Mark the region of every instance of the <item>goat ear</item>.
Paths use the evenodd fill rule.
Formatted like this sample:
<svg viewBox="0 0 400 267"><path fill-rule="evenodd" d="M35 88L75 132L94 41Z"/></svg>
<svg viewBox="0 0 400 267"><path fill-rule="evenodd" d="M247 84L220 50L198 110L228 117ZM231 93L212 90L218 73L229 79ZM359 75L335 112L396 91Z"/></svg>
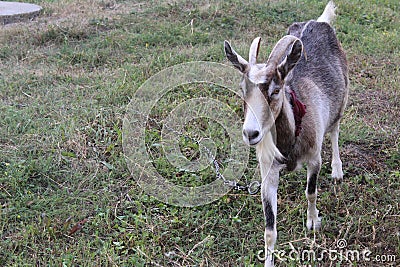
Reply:
<svg viewBox="0 0 400 267"><path fill-rule="evenodd" d="M290 50L290 51L283 61L279 64L277 69L280 75L282 80L286 77L288 73L292 70L299 60L302 54L303 46L301 41L299 40L295 40L297 41L294 41Z"/></svg>
<svg viewBox="0 0 400 267"><path fill-rule="evenodd" d="M248 62L244 59L238 54L234 51L229 42L225 40L224 43L224 48L227 59L233 64L233 66L243 73L244 73L247 71L248 67Z"/></svg>

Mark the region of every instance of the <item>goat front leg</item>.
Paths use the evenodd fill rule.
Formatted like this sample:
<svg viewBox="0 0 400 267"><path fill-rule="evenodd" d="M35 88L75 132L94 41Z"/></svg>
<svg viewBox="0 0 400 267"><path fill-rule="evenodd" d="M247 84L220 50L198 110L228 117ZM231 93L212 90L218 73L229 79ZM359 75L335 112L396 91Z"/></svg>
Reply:
<svg viewBox="0 0 400 267"><path fill-rule="evenodd" d="M277 194L279 179L279 171L280 169L278 165L274 163L270 170L266 170L264 166L260 166L262 179L261 193L263 208L265 219L265 231L264 235L265 243L265 267L269 267L274 266L274 261L273 257L274 247L276 241L277 235L276 223L277 207ZM260 165L264 165L261 162Z"/></svg>
<svg viewBox="0 0 400 267"><path fill-rule="evenodd" d="M311 229L318 230L321 226L321 219L318 215L319 211L316 207L317 193L317 181L321 166L321 156L319 155L313 159L308 162L307 167L307 178L306 197L308 201L307 216L307 227L310 231Z"/></svg>

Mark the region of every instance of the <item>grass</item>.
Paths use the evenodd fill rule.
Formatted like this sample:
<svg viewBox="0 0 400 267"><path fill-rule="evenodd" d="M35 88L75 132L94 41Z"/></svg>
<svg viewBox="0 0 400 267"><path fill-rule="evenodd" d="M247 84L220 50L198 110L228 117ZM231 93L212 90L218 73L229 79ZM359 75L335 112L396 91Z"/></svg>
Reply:
<svg viewBox="0 0 400 267"><path fill-rule="evenodd" d="M274 44L292 22L317 18L324 8L325 2L311 0L295 1L174 1L47 1L33 1L44 6L44 13L33 22L2 26L0 33L0 206L0 266L262 266L256 255L263 247L263 219L260 196L232 191L211 204L190 208L168 205L144 193L131 175L122 149L123 121L127 107L136 90L149 78L163 69L181 63L200 60L225 63L222 45L224 39L229 39L240 54L246 55L251 41L256 35L263 38L261 58L265 59ZM320 266L396 266L400 265L399 208L400 185L399 118L400 4L396 0L368 1L337 1L338 17L335 27L349 58L351 89L348 107L343 121L340 142L345 178L342 184L334 186L330 178L330 145L326 142L319 185L319 208L324 217L322 231L313 234L305 229L305 171L282 176L279 190L278 237L277 249L282 252L276 266L297 266L311 262L290 260L288 253L294 248L299 251L314 249L320 256L323 250L337 249L338 239L346 239L348 251L370 249L372 262L323 259ZM160 140L160 126L149 123L146 132L148 150L158 171L177 184L197 186L213 181L214 170L210 167L195 175L178 170L167 161L162 151L156 145ZM152 110L151 117L158 119L165 118L171 110L191 97L205 96L220 100L241 116L241 104L235 95L222 93L216 87L205 85L191 91L188 86L176 89L162 99L158 108ZM191 135L211 137L217 143L218 159L224 168L229 158L229 143L225 140L226 132L216 123L200 119L186 129ZM199 158L199 148L195 142L181 138L179 145L188 157ZM244 183L253 179L255 160L252 150L249 167L241 179Z"/></svg>

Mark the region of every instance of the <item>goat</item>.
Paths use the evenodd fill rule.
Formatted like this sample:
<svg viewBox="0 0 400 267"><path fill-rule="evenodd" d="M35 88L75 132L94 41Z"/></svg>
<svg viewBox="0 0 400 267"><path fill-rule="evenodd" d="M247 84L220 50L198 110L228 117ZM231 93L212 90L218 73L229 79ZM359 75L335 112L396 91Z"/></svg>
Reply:
<svg viewBox="0 0 400 267"><path fill-rule="evenodd" d="M261 37L255 38L251 45L248 62L233 50L229 42L224 41L224 48L227 59L242 73L241 85L244 102L244 113L243 136L244 142L255 147L262 179L261 194L265 219L265 266L274 266L273 253L277 235L276 225L277 205L277 194L280 171L284 169L291 171L299 169L304 162L307 166L307 184L305 192L308 201L307 216L307 229L319 230L321 222L316 206L317 190L316 182L321 168L321 149L325 134L330 133L332 148L332 175L334 181L343 179L342 162L339 155L338 141L340 120L343 115L348 96L348 70L346 56L331 24L335 16L335 4L330 0L319 19L290 25L288 34L278 41L265 64L256 63Z"/></svg>

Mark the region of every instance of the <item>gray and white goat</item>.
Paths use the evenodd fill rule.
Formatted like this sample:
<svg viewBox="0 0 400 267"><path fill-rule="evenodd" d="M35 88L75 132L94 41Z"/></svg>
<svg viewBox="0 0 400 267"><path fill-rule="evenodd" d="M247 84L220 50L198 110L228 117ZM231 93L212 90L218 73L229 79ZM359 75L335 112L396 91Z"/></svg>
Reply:
<svg viewBox="0 0 400 267"><path fill-rule="evenodd" d="M241 85L243 93L245 118L243 128L243 139L247 144L255 146L260 167L262 180L261 194L265 219L265 266L273 266L273 251L277 236L276 224L279 172L283 169L290 171L300 168L304 162L307 166L307 185L305 193L308 201L307 224L308 229L319 229L322 223L316 207L317 189L316 183L321 167L321 151L324 135L330 133L332 148L332 176L335 180L343 178L342 163L339 156L338 138L340 120L344 112L348 96L348 70L346 56L330 24L335 17L335 5L331 0L317 21L313 20L306 22L291 24L287 35L280 39L273 49L266 63L256 63L261 38L255 38L250 47L248 62L233 50L229 42L225 41L224 46L227 59L243 74ZM274 143L274 128L277 135Z"/></svg>

